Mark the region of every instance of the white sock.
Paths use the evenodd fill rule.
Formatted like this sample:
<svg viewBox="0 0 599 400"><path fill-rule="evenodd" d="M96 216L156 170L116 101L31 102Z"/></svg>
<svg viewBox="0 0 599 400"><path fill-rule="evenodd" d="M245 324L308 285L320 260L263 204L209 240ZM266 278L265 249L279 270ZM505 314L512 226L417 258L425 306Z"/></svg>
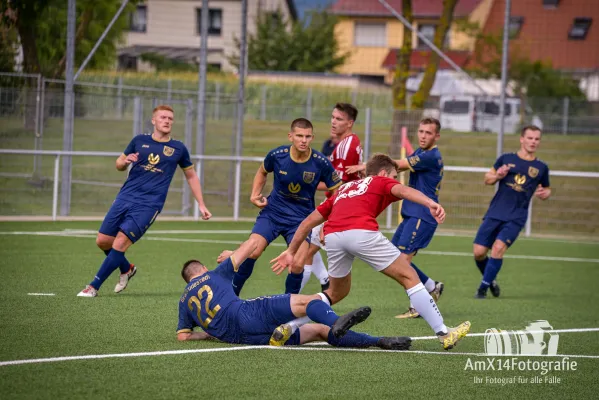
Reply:
<svg viewBox="0 0 599 400"><path fill-rule="evenodd" d="M300 289L300 294L309 280L311 275L313 271L313 266L311 265L305 265L304 268L302 281Z"/></svg>
<svg viewBox="0 0 599 400"><path fill-rule="evenodd" d="M331 306L331 305L328 299L324 293L317 293L321 298L323 302L325 302L327 305Z"/></svg>
<svg viewBox="0 0 599 400"><path fill-rule="evenodd" d="M435 288L435 281L429 278L424 284L424 285L426 289L429 293L433 291Z"/></svg>
<svg viewBox="0 0 599 400"><path fill-rule="evenodd" d="M291 326L292 334L300 327L312 321L311 320L310 318L306 316L292 320L287 324Z"/></svg>
<svg viewBox="0 0 599 400"><path fill-rule="evenodd" d="M327 283L329 279L328 272L321 256L320 252L317 252L313 258L312 271L319 281L322 286Z"/></svg>
<svg viewBox="0 0 599 400"><path fill-rule="evenodd" d="M411 303L419 314L431 327L435 334L447 332L447 328L443 322L443 318L437 306L430 295L426 290L423 284L419 283L406 291L410 299Z"/></svg>

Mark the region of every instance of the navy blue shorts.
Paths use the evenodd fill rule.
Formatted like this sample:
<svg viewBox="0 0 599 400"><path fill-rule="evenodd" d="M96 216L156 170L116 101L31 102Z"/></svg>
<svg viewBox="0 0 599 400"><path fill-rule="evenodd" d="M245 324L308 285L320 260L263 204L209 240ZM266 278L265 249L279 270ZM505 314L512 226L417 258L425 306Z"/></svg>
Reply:
<svg viewBox="0 0 599 400"><path fill-rule="evenodd" d="M251 233L255 233L265 238L268 244L274 241L279 235L283 236L287 244L289 245L300 223L296 222L290 223L283 221L273 215L263 212L261 212L258 216Z"/></svg>
<svg viewBox="0 0 599 400"><path fill-rule="evenodd" d="M142 237L155 220L160 210L145 206L116 200L112 205L105 217L99 230L99 233L114 237L121 231L134 243Z"/></svg>
<svg viewBox="0 0 599 400"><path fill-rule="evenodd" d="M416 252L420 249L426 248L431 241L437 228L437 224L432 224L421 219L410 217L405 217L397 229L391 241L400 251L407 254L411 254Z"/></svg>
<svg viewBox="0 0 599 400"><path fill-rule="evenodd" d="M505 243L509 247L514 243L523 227L523 224L512 221L503 221L492 218L484 218L482 223L479 228L473 243L489 248L491 248L493 244L497 239Z"/></svg>
<svg viewBox="0 0 599 400"><path fill-rule="evenodd" d="M266 296L245 300L241 306L238 313L240 334L240 343L251 345L268 345L271 336L273 332L279 325L287 323L296 318L291 311L290 293L282 295ZM299 345L300 341L299 328L290 338L285 345Z"/></svg>

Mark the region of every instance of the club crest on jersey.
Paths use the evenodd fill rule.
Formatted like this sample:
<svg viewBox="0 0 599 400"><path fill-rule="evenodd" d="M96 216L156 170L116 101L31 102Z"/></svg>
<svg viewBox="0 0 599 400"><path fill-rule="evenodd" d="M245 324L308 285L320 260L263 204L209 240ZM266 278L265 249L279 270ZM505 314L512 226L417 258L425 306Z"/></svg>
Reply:
<svg viewBox="0 0 599 400"><path fill-rule="evenodd" d="M539 171L538 169L533 167L529 167L528 171L528 175L532 178L534 178L538 176Z"/></svg>
<svg viewBox="0 0 599 400"><path fill-rule="evenodd" d="M294 194L298 193L301 189L301 185L299 183L295 184L292 182L293 183L289 183L288 188L289 191Z"/></svg>
<svg viewBox="0 0 599 400"><path fill-rule="evenodd" d="M160 157L157 153L155 156L152 152L148 157L148 161L151 165L155 165L159 163L160 159Z"/></svg>
<svg viewBox="0 0 599 400"><path fill-rule="evenodd" d="M523 192L524 190L525 189L521 186L526 182L526 175L516 174L514 177L514 183L508 183L507 185L517 192Z"/></svg>
<svg viewBox="0 0 599 400"><path fill-rule="evenodd" d="M174 148L168 146L164 146L163 150L163 154L168 157L172 156L174 154L175 150Z"/></svg>
<svg viewBox="0 0 599 400"><path fill-rule="evenodd" d="M305 171L303 173L303 181L308 184L312 183L314 180L315 176L315 172L311 172Z"/></svg>

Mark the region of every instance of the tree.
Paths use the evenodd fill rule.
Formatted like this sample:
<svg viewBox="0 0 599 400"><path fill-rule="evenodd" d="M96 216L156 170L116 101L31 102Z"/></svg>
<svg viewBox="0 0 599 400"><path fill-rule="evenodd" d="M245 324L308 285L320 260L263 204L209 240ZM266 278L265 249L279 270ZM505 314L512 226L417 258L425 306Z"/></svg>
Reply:
<svg viewBox="0 0 599 400"><path fill-rule="evenodd" d="M334 31L337 21L337 17L324 11L311 13L306 21L287 21L281 11L277 9L275 13L258 12L256 33L248 35L248 69L256 70L291 71L314 72L329 72L344 64L350 53L340 53L338 44ZM230 62L235 66L239 66L239 57L237 53L229 58ZM240 47L240 39L234 38L238 50Z"/></svg>
<svg viewBox="0 0 599 400"><path fill-rule="evenodd" d="M412 99L412 107L418 109L424 108L424 104L428 98L436 77L440 60L440 56L436 52L432 51L422 79L418 89ZM443 0L443 10L439 22L436 27L433 43L437 48L442 49L453 19L453 13L458 0Z"/></svg>
<svg viewBox="0 0 599 400"><path fill-rule="evenodd" d="M18 33L19 42L23 50L23 73L39 73L49 78L59 78L63 76L66 65L67 0L0 0L0 11L3 26ZM81 64L116 12L121 4L121 0L105 0L100 2L93 0L77 0L77 17L75 39L75 65ZM112 65L116 56L116 45L129 24L128 15L133 9L137 0L129 3L104 40L89 63L90 68L102 68Z"/></svg>
<svg viewBox="0 0 599 400"><path fill-rule="evenodd" d="M410 74L410 61L412 50L412 32L405 24L403 27L403 41L401 49L398 53L397 58L392 86L393 105L394 109L392 127L391 142L389 150L390 154L395 157L399 156L401 141L401 128L408 116L407 95L407 80ZM402 14L408 21L411 26L413 23L413 17L411 0L402 0Z"/></svg>

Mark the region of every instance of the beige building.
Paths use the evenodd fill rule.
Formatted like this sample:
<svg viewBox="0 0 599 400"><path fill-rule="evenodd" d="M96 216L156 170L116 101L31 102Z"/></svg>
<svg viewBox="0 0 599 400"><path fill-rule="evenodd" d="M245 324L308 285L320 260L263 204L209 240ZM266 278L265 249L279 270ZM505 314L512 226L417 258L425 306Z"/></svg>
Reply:
<svg viewBox="0 0 599 400"><path fill-rule="evenodd" d="M130 17L130 29L125 38L125 42L119 50L119 68L147 70L150 66L139 59L143 53L154 53L168 58L191 62L199 63L200 33L200 25L202 0L146 0L143 4L139 4ZM213 68L228 72L235 72L235 67L229 63L228 57L239 52L234 40L241 37L241 0L209 0L209 10L208 65ZM292 0L248 0L248 32L254 32L256 28L256 21L259 11L273 12L280 8L287 20L296 20L296 11Z"/></svg>

